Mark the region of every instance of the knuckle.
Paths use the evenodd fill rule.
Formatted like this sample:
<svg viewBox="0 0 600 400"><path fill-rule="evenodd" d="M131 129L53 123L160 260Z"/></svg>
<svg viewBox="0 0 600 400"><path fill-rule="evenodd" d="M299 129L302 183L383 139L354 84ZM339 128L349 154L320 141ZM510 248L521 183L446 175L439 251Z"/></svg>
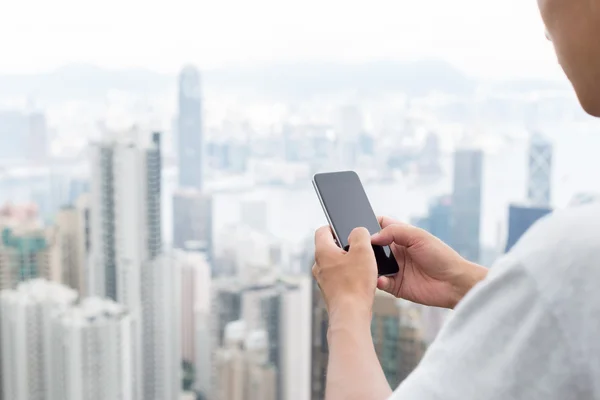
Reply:
<svg viewBox="0 0 600 400"><path fill-rule="evenodd" d="M324 255L322 251L316 251L315 254L315 264L319 264L323 262L324 259Z"/></svg>

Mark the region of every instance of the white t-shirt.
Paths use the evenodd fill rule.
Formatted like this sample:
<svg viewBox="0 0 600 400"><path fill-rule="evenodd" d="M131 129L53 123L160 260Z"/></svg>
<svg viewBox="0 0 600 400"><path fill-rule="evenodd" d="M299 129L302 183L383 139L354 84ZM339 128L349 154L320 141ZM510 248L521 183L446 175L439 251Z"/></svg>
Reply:
<svg viewBox="0 0 600 400"><path fill-rule="evenodd" d="M600 205L589 205L557 212L537 223L508 254L492 267L487 278L474 287L459 304L415 371L404 381L392 396L392 400L532 400L536 399L559 400L600 399Z"/></svg>

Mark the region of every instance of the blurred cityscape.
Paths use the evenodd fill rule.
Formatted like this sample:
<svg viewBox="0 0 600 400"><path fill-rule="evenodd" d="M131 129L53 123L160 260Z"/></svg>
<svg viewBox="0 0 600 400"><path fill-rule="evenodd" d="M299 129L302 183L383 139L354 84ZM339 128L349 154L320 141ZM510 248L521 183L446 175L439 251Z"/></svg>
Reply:
<svg viewBox="0 0 600 400"><path fill-rule="evenodd" d="M87 65L73 65L37 75L0 75L0 400L295 400L324 399L328 315L310 273L313 262L313 230L327 222L310 184L315 172L353 169L359 173L376 212L425 228L471 260L488 266L512 247L535 221L554 210L597 201L600 185L593 172L600 168L598 123L582 114L568 86L540 80L482 82L439 60L399 63L284 65L252 69L199 71L193 64L182 68L178 77L141 70L108 70ZM373 312L372 337L387 379L394 388L412 371L442 326L449 311L423 307L378 293Z"/></svg>

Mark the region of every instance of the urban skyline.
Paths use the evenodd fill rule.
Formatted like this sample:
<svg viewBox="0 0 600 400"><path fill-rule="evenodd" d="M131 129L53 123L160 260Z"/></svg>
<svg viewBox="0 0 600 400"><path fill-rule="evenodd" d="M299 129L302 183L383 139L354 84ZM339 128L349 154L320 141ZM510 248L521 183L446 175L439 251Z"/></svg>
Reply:
<svg viewBox="0 0 600 400"><path fill-rule="evenodd" d="M168 400L191 398L217 400L260 399L285 400L323 399L327 361L327 313L319 291L310 276L313 251L310 231L326 221L310 188L310 176L317 171L352 169L360 174L376 212L410 221L444 240L469 260L489 266L519 239L538 218L568 198L595 200L559 179L566 164L555 165L555 154L566 147L554 131L527 125L568 103L570 99L535 88L536 102L523 93L505 99L486 91L474 109L469 104L472 95L455 91L447 97L424 90L390 95L375 91L364 98L355 94L308 100L302 96L286 104L270 103L264 109L248 100L249 112L231 105L216 124L212 98L204 93L200 70L188 64L173 82L177 97L168 111L157 109L156 114L170 123L153 127L143 106L118 96L116 104L130 119L144 122L119 128L104 122L96 133L86 135L85 151L67 155L50 150L69 142L54 118L24 110L0 115L0 143L11 141L6 133L19 132L41 140L34 152L25 151L29 142L11 142L15 154L1 155L0 198L0 271L0 400L79 398ZM375 301L371 334L388 383L398 385L415 367L449 315L445 310L429 309L379 294ZM589 131L577 114L556 123ZM483 121L509 120L507 125L478 131L473 128ZM528 112L519 113L507 105L517 100ZM489 227L499 228L490 242Z"/></svg>

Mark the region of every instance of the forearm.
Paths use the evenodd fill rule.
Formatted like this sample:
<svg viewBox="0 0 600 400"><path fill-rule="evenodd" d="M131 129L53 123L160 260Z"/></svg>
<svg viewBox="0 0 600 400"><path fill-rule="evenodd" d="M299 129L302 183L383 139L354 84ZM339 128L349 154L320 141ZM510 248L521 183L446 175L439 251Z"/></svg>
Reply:
<svg viewBox="0 0 600 400"><path fill-rule="evenodd" d="M488 272L488 269L480 265L466 261L465 268L461 268L461 273L454 278L452 284L452 298L450 308L454 308L458 303L475 285L486 277Z"/></svg>
<svg viewBox="0 0 600 400"><path fill-rule="evenodd" d="M375 351L370 330L371 314L369 310L362 310L358 307L349 306L344 309L333 312L330 316L330 326L328 332L329 356L326 390L326 400L384 400L390 397L392 392L383 372Z"/></svg>

